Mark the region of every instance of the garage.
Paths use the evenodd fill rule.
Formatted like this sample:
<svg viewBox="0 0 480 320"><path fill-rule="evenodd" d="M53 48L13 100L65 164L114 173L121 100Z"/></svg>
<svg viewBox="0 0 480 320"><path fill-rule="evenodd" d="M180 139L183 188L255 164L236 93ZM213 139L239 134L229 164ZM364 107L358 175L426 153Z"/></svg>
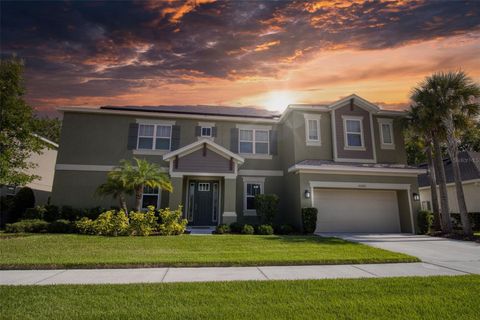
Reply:
<svg viewBox="0 0 480 320"><path fill-rule="evenodd" d="M314 189L313 204L318 210L318 214L316 232L360 232L383 233L396 233L401 231L400 222L397 192L393 190L371 190L349 189L334 189L318 188Z"/></svg>

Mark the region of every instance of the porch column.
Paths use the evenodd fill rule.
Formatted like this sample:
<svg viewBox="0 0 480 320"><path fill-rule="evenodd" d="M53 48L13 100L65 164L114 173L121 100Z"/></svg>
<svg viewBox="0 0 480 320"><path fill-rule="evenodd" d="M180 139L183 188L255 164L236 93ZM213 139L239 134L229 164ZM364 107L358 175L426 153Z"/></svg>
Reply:
<svg viewBox="0 0 480 320"><path fill-rule="evenodd" d="M169 207L174 210L181 204L186 205L182 202L184 201L183 196L183 177L173 177L172 176L171 181L173 187L173 191L170 195L169 200Z"/></svg>
<svg viewBox="0 0 480 320"><path fill-rule="evenodd" d="M224 178L224 204L222 218L222 223L229 224L237 221L236 206L236 179L230 179Z"/></svg>

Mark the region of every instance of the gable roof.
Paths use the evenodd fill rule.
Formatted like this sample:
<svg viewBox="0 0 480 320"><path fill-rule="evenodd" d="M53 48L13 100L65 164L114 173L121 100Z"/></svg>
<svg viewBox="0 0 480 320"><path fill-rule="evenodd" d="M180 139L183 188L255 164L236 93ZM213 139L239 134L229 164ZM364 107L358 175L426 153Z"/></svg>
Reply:
<svg viewBox="0 0 480 320"><path fill-rule="evenodd" d="M459 160L460 174L463 181L467 181L471 180L480 179L480 152L463 151L458 154ZM450 159L444 159L443 163L444 165L447 183L453 183L454 181L453 171L452 164ZM430 185L428 179L428 174L423 174L419 176L419 187L425 187ZM419 167L428 168L427 164L423 164Z"/></svg>
<svg viewBox="0 0 480 320"><path fill-rule="evenodd" d="M236 117L275 119L280 117L280 113L267 110L249 107L214 106L208 105L190 105L170 106L162 105L160 106L103 106L99 109L112 110L136 111L151 112L172 113L206 115L218 115Z"/></svg>
<svg viewBox="0 0 480 320"><path fill-rule="evenodd" d="M211 140L207 138L200 138L199 140L176 150L163 155L163 160L167 161L171 160L177 156L182 157L180 156L186 155L194 151L198 150L205 144L212 150L217 153L227 158L233 158L236 162L241 164L244 162L244 158L217 144Z"/></svg>

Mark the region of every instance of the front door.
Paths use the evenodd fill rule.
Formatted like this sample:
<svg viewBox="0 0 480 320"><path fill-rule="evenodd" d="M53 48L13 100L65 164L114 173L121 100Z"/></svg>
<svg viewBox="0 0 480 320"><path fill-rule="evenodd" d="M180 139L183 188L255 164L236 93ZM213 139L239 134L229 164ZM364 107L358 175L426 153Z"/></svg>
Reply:
<svg viewBox="0 0 480 320"><path fill-rule="evenodd" d="M195 226L210 226L217 225L219 208L219 181L191 180L189 183L189 196L188 211L187 209L189 224Z"/></svg>

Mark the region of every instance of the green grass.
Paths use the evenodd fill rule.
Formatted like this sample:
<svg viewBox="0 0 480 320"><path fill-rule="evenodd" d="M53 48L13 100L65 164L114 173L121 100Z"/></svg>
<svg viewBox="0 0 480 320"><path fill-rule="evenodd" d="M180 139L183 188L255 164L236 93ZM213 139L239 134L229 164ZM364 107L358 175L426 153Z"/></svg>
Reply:
<svg viewBox="0 0 480 320"><path fill-rule="evenodd" d="M41 268L69 268L166 266L230 266L263 265L328 264L399 262L409 262L418 261L417 258L402 254L374 248L360 244L348 242L337 238L324 238L313 236L256 236L234 235L196 236L187 235L164 237L160 236L144 237L110 237L75 235L32 235L14 237L0 236L0 269Z"/></svg>
<svg viewBox="0 0 480 320"><path fill-rule="evenodd" d="M0 286L0 301L1 309L0 318L7 319L320 319L478 319L480 308L478 297L480 290L480 276L459 276L455 277L431 277L331 280L243 282L161 284L107 285L19 286Z"/></svg>

